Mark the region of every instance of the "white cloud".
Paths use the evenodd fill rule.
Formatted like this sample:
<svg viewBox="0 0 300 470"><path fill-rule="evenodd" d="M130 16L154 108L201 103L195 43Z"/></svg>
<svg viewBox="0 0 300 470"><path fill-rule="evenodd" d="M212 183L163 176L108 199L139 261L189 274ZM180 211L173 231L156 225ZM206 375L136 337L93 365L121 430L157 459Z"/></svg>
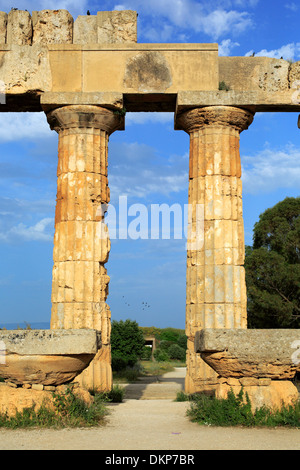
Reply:
<svg viewBox="0 0 300 470"><path fill-rule="evenodd" d="M296 60L300 58L300 42L296 43L291 43L284 45L277 49L274 49L269 51L265 49L262 50L258 52L255 52L255 56L262 57L268 57L273 58L280 59L281 57L286 60ZM246 52L245 56L249 56L253 54L253 50Z"/></svg>
<svg viewBox="0 0 300 470"><path fill-rule="evenodd" d="M219 56L229 56L233 48L238 47L240 44L238 42L234 42L230 39L224 39L226 40L222 40L220 44L218 46Z"/></svg>
<svg viewBox="0 0 300 470"><path fill-rule="evenodd" d="M111 203L114 204L119 195L126 195L133 198L142 198L157 197L157 195L169 196L172 194L187 190L188 182L188 154L181 156L174 155L168 158L164 156L159 155L155 149L147 145L134 142L121 144L111 143L110 150L110 155L109 182L111 198Z"/></svg>
<svg viewBox="0 0 300 470"><path fill-rule="evenodd" d="M294 12L296 12L298 9L300 7L293 2L290 3L286 4L285 3L285 8L286 8Z"/></svg>
<svg viewBox="0 0 300 470"><path fill-rule="evenodd" d="M176 34L186 41L185 31L188 36L190 31L198 33L205 33L214 40L216 40L225 34L233 32L238 34L243 32L252 26L252 20L250 14L246 11L240 11L234 8L235 6L240 7L240 2L225 2L225 7L223 2L200 2L193 0L154 0L147 2L140 0L129 0L124 4L116 5L116 7L136 10L141 13L140 20L141 23L140 34L148 39L159 41L168 40L172 35ZM252 0L245 6L250 6L256 4L257 0Z"/></svg>
<svg viewBox="0 0 300 470"><path fill-rule="evenodd" d="M42 113L0 113L0 142L10 142L26 139L28 140L33 139L40 139L51 136L52 132L47 122L46 115Z"/></svg>
<svg viewBox="0 0 300 470"><path fill-rule="evenodd" d="M242 156L242 169L243 191L246 193L255 194L272 192L280 188L296 188L300 190L300 149L290 144L281 149L273 150L269 148L264 149L256 155L252 156Z"/></svg>
<svg viewBox="0 0 300 470"><path fill-rule="evenodd" d="M32 226L26 226L26 224L20 223L6 231L0 232L0 240L3 242L10 242L18 240L21 241L53 241L53 234L54 220L51 218L44 218Z"/></svg>

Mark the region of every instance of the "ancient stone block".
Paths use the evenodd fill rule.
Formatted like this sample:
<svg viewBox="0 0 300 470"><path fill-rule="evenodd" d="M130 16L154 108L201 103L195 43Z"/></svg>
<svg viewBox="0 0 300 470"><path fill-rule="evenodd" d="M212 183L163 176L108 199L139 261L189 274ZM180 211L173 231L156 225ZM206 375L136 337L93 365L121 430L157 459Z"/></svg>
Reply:
<svg viewBox="0 0 300 470"><path fill-rule="evenodd" d="M286 406L293 405L297 402L299 394L297 389L292 382L285 380L271 380L269 384L264 386L260 385L236 385L229 383L227 379L227 383L219 381L216 390L215 395L217 399L222 399L227 398L229 390L233 392L236 396L240 392L243 386L243 397L246 402L246 393L250 399L252 411L255 412L255 410L264 406L265 407L275 410L281 409L284 404Z"/></svg>
<svg viewBox="0 0 300 470"><path fill-rule="evenodd" d="M32 20L29 12L20 10L16 10L12 9L8 14L7 23L7 38L6 40L7 44L22 45L30 45L32 42Z"/></svg>
<svg viewBox="0 0 300 470"><path fill-rule="evenodd" d="M74 22L73 35L73 44L94 44L98 43L98 20L96 15L84 16L80 15Z"/></svg>
<svg viewBox="0 0 300 470"><path fill-rule="evenodd" d="M0 413L7 413L8 416L14 416L18 410L20 413L25 408L29 408L35 405L35 411L38 411L42 404L52 409L54 408L53 403L53 391L28 389L21 387L12 389L4 383L0 383ZM89 406L94 400L88 391L80 387L74 387L73 393L84 401ZM64 393L65 389L56 386L56 391L60 393Z"/></svg>
<svg viewBox="0 0 300 470"><path fill-rule="evenodd" d="M4 344L6 353L13 353L22 355L57 354L95 354L99 348L101 339L99 333L92 329L73 329L69 330L0 330L0 336L1 344Z"/></svg>
<svg viewBox="0 0 300 470"><path fill-rule="evenodd" d="M0 12L0 44L4 44L6 43L7 27L7 17L8 17L7 13L3 12Z"/></svg>
<svg viewBox="0 0 300 470"><path fill-rule="evenodd" d="M211 366L220 376L227 377L246 377L280 379L281 380L290 379L294 377L297 370L300 370L300 365L293 359L295 351L293 348L294 343L300 340L300 334L298 329L291 330L283 329L278 330L272 329L267 330L225 329L212 329L208 328L197 332L195 335L195 351L200 353L205 362Z"/></svg>
<svg viewBox="0 0 300 470"><path fill-rule="evenodd" d="M102 44L125 43L137 43L137 15L136 11L126 10L120 11L102 11L97 13L98 39L98 43Z"/></svg>
<svg viewBox="0 0 300 470"><path fill-rule="evenodd" d="M66 10L42 10L40 11L32 11L33 35L32 41L34 45L36 43L43 44L56 44L60 43L71 44L73 40L73 19L70 13Z"/></svg>

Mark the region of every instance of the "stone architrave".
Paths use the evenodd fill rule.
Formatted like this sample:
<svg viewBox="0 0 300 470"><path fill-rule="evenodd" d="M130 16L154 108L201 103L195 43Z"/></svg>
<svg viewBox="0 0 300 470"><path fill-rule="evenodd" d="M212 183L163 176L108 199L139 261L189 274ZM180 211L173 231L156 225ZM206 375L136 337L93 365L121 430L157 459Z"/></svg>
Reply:
<svg viewBox="0 0 300 470"><path fill-rule="evenodd" d="M52 286L52 300L51 329L64 328L91 328L101 332L102 346L90 365L77 379L85 388L106 391L111 389L112 381L110 343L110 309L106 303L109 279L104 266L108 259L110 248L110 243L107 227L104 222L105 205L110 201L107 174L108 136L122 126L122 119L118 113L100 106L80 105L71 105L58 108L49 112L47 116L50 127L59 133L57 183L57 200L55 216L54 259Z"/></svg>
<svg viewBox="0 0 300 470"><path fill-rule="evenodd" d="M186 334L188 338L187 363L187 371L185 387L187 393L214 389L217 383L217 374L194 352L194 340L196 331L205 328L246 328L246 291L244 267L244 241L242 203L241 167L239 149L239 134L251 124L253 116L249 111L229 106L213 106L188 110L177 116L176 128L185 130L190 136L189 196L189 218L187 252Z"/></svg>

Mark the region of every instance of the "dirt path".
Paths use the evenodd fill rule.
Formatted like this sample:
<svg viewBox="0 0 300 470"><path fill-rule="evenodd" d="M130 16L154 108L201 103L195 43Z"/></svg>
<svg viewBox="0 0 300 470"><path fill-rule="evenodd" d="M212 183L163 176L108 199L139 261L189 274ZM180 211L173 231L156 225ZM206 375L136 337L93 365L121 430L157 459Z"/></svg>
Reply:
<svg viewBox="0 0 300 470"><path fill-rule="evenodd" d="M40 430L0 430L0 450L115 450L217 450L300 450L300 430L288 429L260 429L226 428L203 426L190 422L186 416L186 411L189 406L188 402L174 402L172 397L183 385L184 370L176 370L174 374L166 374L159 382L148 384L144 383L135 388L131 385L127 387L128 395L133 398L126 398L123 403L109 405L110 414L104 427L88 429ZM168 398L162 398L165 391Z"/></svg>

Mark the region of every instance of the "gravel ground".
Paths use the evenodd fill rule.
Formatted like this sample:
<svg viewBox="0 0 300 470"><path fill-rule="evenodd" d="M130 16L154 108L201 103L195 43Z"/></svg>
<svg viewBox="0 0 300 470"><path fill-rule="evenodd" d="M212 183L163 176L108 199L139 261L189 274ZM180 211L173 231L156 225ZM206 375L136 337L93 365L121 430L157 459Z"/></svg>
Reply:
<svg viewBox="0 0 300 470"><path fill-rule="evenodd" d="M54 430L50 429L18 430L0 430L0 450L102 450L106 451L139 450L245 450L300 450L300 430L280 428L275 429L251 428L224 428L198 425L190 422L186 416L186 411L189 406L188 402L176 402L171 398L172 392L176 395L177 391L182 388L184 371L179 369L173 374L166 374L161 381L154 384L144 384L138 388L136 398L126 398L123 403L109 405L109 415L105 426L88 429L72 429ZM134 388L131 384L129 396L134 396ZM164 389L168 398L163 398Z"/></svg>

